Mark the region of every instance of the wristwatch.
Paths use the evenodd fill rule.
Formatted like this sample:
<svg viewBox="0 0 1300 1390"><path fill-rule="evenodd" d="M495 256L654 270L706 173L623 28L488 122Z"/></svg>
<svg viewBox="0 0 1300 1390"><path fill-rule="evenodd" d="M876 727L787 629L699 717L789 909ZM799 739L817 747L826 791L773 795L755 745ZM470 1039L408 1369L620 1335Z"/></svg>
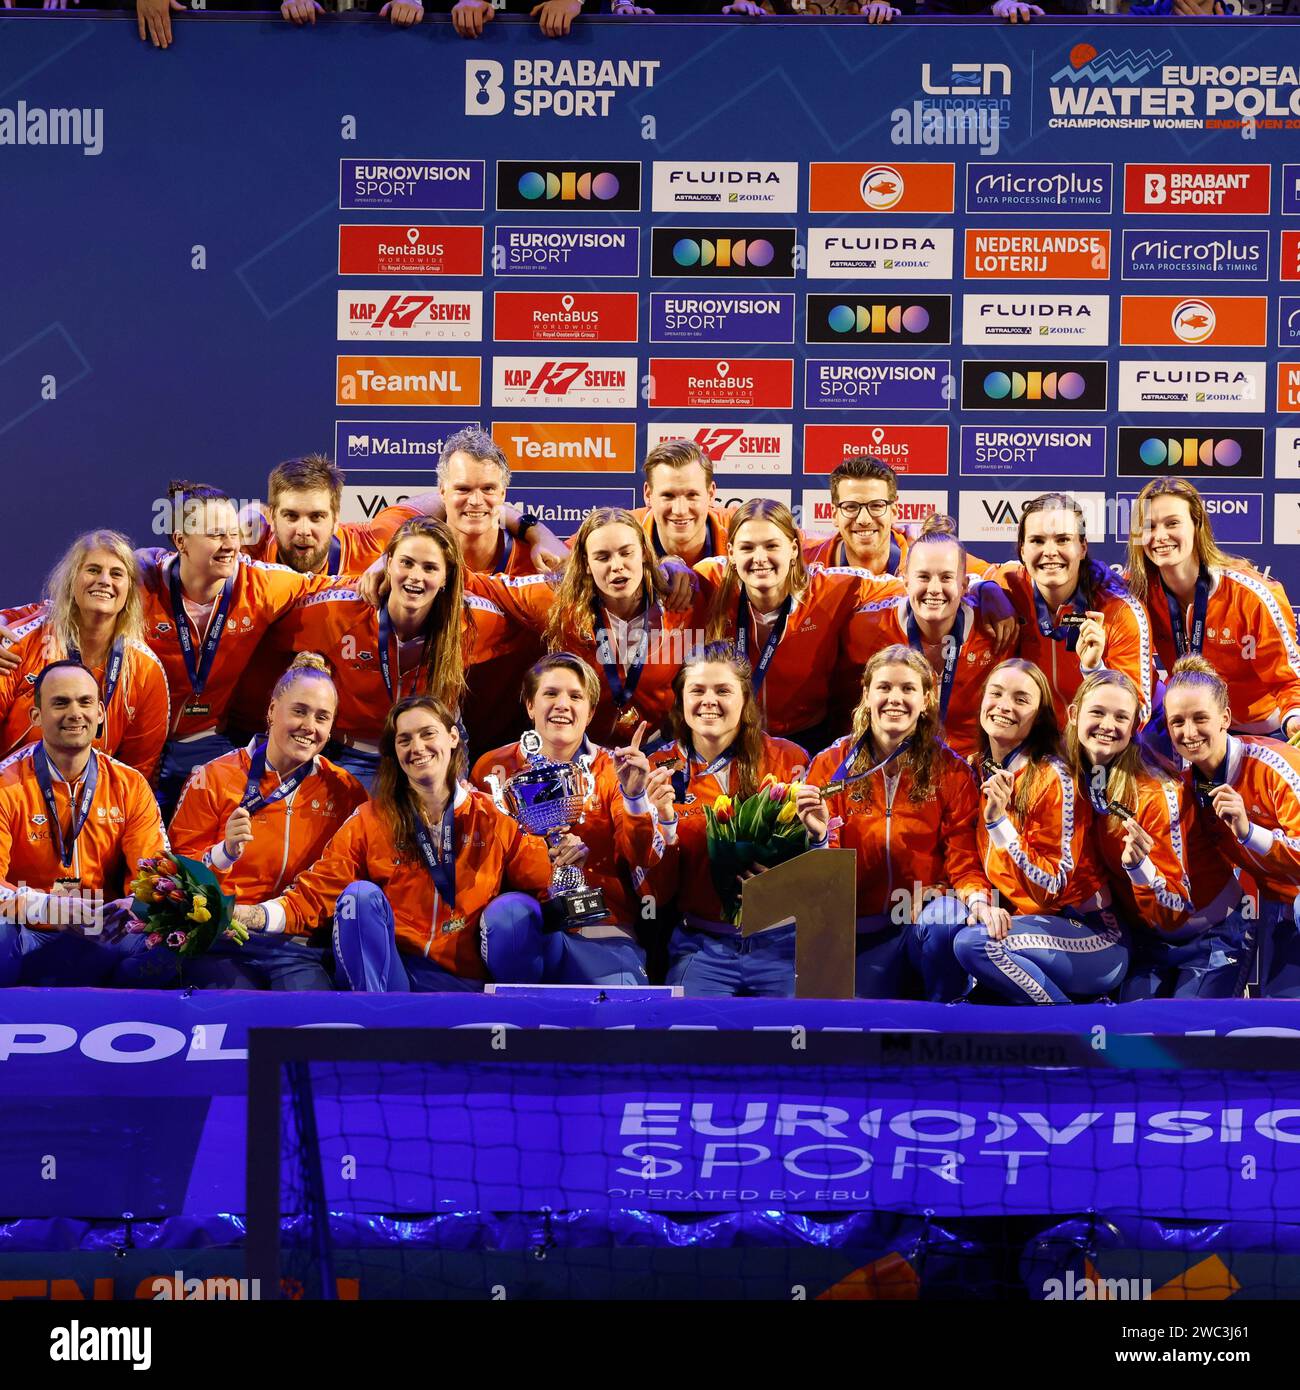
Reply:
<svg viewBox="0 0 1300 1390"><path fill-rule="evenodd" d="M542 524L542 519L537 515L528 511L524 511L519 516L516 527L516 540L526 543L529 532Z"/></svg>

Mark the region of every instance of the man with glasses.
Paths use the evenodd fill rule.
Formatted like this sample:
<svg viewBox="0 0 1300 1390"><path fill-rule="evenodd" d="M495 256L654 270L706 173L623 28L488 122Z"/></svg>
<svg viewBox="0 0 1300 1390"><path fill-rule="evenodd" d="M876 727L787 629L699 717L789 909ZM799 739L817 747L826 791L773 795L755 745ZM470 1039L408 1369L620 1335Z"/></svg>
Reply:
<svg viewBox="0 0 1300 1390"><path fill-rule="evenodd" d="M803 551L805 562L835 567L852 566L880 575L904 575L909 538L897 521L898 487L893 468L868 456L846 458L830 475L830 490L837 534L826 538L807 537Z"/></svg>

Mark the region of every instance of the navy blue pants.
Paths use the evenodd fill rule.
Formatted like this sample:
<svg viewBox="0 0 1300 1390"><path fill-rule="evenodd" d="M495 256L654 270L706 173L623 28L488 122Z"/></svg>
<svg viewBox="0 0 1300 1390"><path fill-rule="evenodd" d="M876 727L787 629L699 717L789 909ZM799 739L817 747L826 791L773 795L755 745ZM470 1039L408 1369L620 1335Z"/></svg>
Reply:
<svg viewBox="0 0 1300 1390"><path fill-rule="evenodd" d="M944 897L928 905L915 923L895 924L885 915L859 920L855 978L855 997L874 999L924 999L934 1002L948 1002L962 996L969 989L969 977L952 954L950 934L944 927L952 908L940 908L934 904L954 904L964 924L965 912L957 898Z"/></svg>
<svg viewBox="0 0 1300 1390"><path fill-rule="evenodd" d="M392 906L382 889L367 881L354 881L342 892L336 903L333 933L337 988L361 992L445 992L482 990L482 981L457 976L423 956L398 950Z"/></svg>
<svg viewBox="0 0 1300 1390"><path fill-rule="evenodd" d="M1267 998L1300 998L1300 899L1285 901L1260 895L1258 933L1260 962L1260 994Z"/></svg>
<svg viewBox="0 0 1300 1390"><path fill-rule="evenodd" d="M255 931L242 946L227 939L218 939L204 955L185 961L179 968L175 954L163 945L126 958L118 966L111 983L128 988L185 988L297 991L331 991L335 988L324 963L324 950L307 945L304 938Z"/></svg>
<svg viewBox="0 0 1300 1390"><path fill-rule="evenodd" d="M1223 921L1192 940L1181 944L1171 943L1146 932L1134 937L1129 975L1121 990L1122 1003L1157 998L1195 998L1218 999L1242 997L1248 983L1256 952L1255 922L1236 910Z"/></svg>
<svg viewBox="0 0 1300 1390"><path fill-rule="evenodd" d="M647 985L644 951L627 938L589 939L573 932L544 930L541 904L524 894L506 894L497 898L482 915L483 955L493 980L505 983L532 984Z"/></svg>
<svg viewBox="0 0 1300 1390"><path fill-rule="evenodd" d="M155 792L165 822L169 821L186 782L194 769L231 751L234 746L226 735L216 733L191 741L170 740L165 744L155 780Z"/></svg>
<svg viewBox="0 0 1300 1390"><path fill-rule="evenodd" d="M954 897L927 904L920 917L934 936L931 950L942 952L941 935L946 935L953 958L964 975L985 985L1007 1002L1026 1004L1067 1003L1110 993L1124 980L1130 959L1125 930L1110 911L1082 915L1067 909L1063 914L1029 914L1013 916L1010 935L995 942L984 926L971 922L964 906Z"/></svg>
<svg viewBox="0 0 1300 1390"><path fill-rule="evenodd" d="M83 936L74 930L33 928L0 921L0 987L25 986L108 986L125 960L138 956L145 949L143 936L125 934L115 941L106 941L100 936Z"/></svg>
<svg viewBox="0 0 1300 1390"><path fill-rule="evenodd" d="M793 925L775 928L744 938L739 933L724 935L678 927L670 939L667 984L680 985L687 996L718 997L756 996L791 997L795 990L795 929Z"/></svg>

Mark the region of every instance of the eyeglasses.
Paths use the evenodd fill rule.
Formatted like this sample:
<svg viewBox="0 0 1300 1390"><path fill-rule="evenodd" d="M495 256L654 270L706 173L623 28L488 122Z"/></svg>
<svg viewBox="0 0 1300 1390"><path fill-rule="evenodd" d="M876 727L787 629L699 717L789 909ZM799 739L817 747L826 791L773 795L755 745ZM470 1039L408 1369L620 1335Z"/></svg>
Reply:
<svg viewBox="0 0 1300 1390"><path fill-rule="evenodd" d="M839 502L834 504L835 508L843 514L847 520L851 521L855 520L864 508L873 519L879 520L886 515L894 503L886 499L877 499L868 502L850 501Z"/></svg>

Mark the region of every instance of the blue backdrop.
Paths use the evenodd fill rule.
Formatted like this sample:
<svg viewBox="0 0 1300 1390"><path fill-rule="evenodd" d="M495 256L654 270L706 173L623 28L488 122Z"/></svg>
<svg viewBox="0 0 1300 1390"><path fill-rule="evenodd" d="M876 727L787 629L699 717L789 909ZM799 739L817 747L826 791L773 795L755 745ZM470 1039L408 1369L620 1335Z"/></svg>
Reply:
<svg viewBox="0 0 1300 1390"><path fill-rule="evenodd" d="M0 602L31 597L57 548L86 525L109 523L147 540L158 494L171 475L219 480L240 497L259 496L274 461L312 448L338 451L350 475L347 514L355 518L432 477L429 452L456 423L492 420L522 469L515 490L566 524L590 501L633 500L633 469L654 428L704 430L727 498L772 492L813 513L829 465L844 447L878 452L899 465L911 514L945 505L977 553L1003 554L1022 500L1068 482L1098 507L1175 468L1213 496L1220 538L1296 586L1300 538L1300 381L1278 371L1300 344L1298 74L1275 64L1296 30L1280 20L962 24L585 22L564 44L542 41L532 25L498 23L474 45L432 20L411 33L358 17L299 32L278 20L184 17L166 54L138 43L132 19L9 14L0 21L0 202L7 247L0 283L0 447L8 541L0 555ZM379 377L428 377L401 405ZM1125 523L1098 510L1093 538ZM371 404L339 399L368 382ZM564 457L589 436L597 456Z"/></svg>

